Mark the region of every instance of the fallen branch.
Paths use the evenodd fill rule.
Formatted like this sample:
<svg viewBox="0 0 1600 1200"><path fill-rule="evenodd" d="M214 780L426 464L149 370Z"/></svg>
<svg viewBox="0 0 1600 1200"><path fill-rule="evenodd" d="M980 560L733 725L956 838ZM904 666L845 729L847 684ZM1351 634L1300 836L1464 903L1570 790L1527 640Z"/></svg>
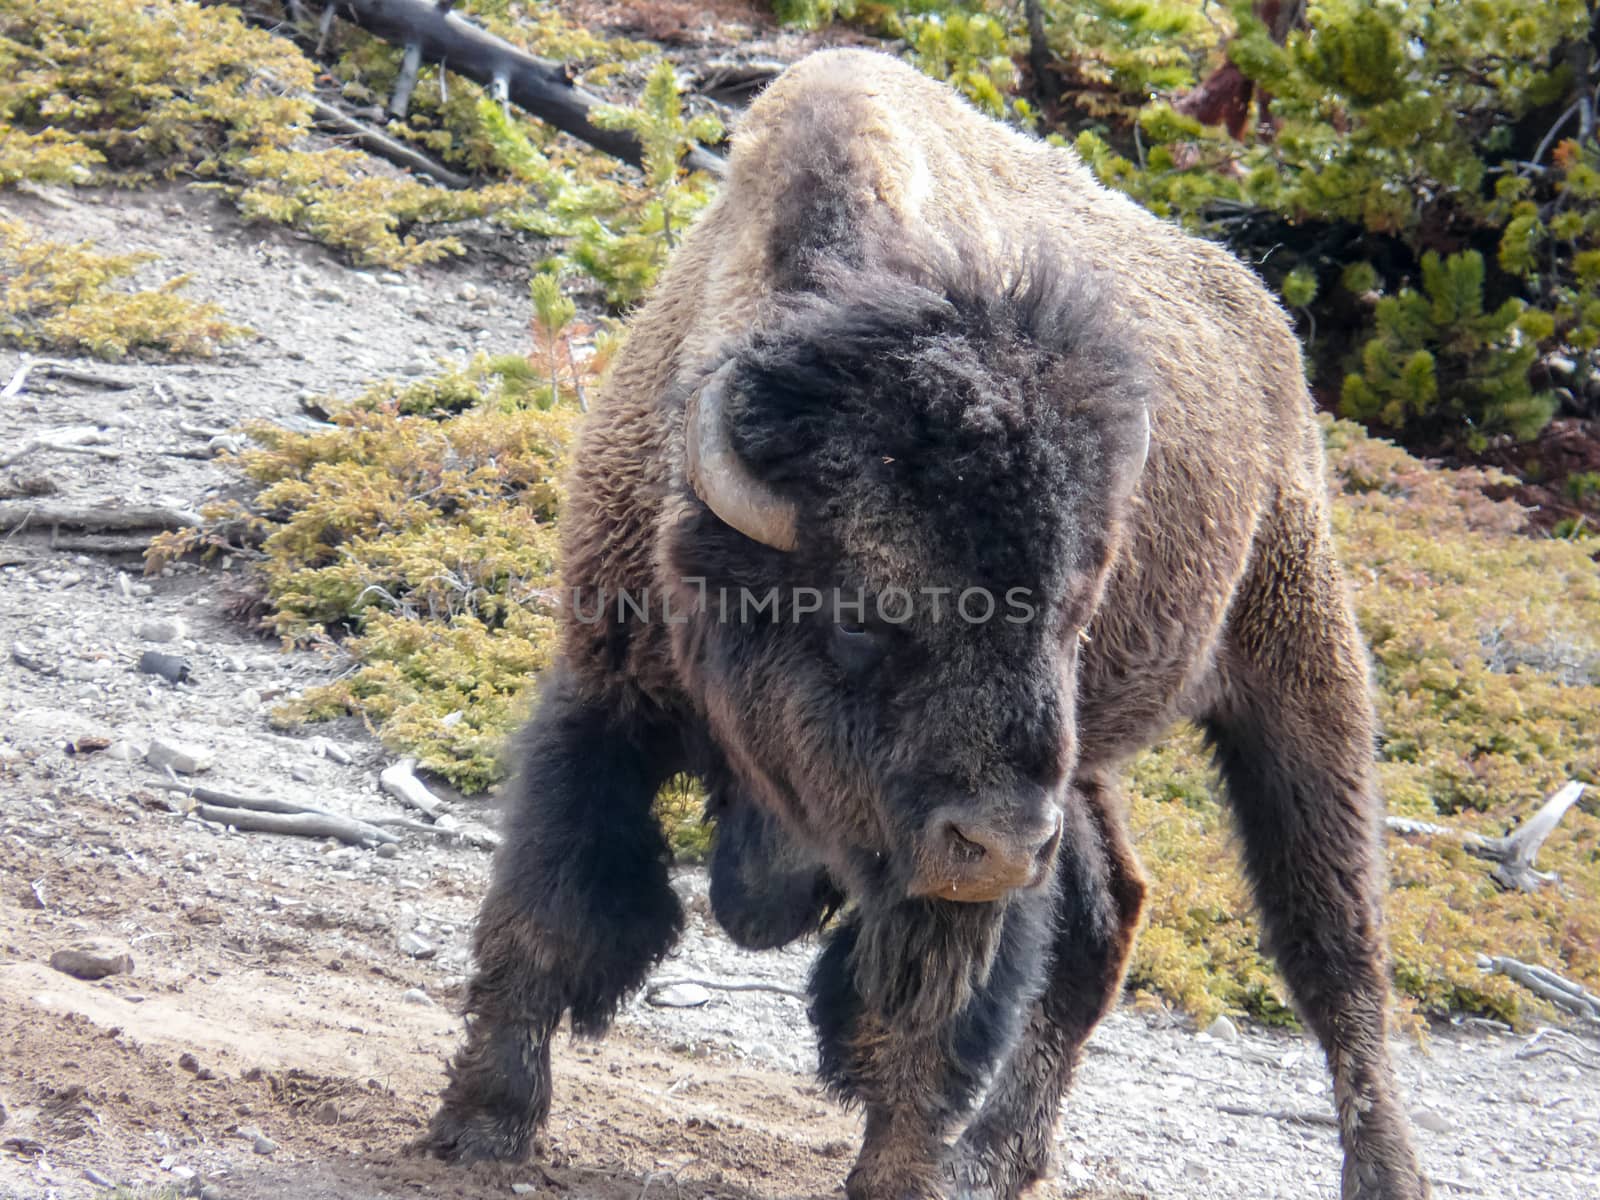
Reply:
<svg viewBox="0 0 1600 1200"><path fill-rule="evenodd" d="M1309 1111L1273 1110L1260 1109L1228 1103L1215 1105L1219 1111L1231 1115L1262 1118L1297 1124L1323 1126L1337 1128L1339 1123L1333 1114Z"/></svg>
<svg viewBox="0 0 1600 1200"><path fill-rule="evenodd" d="M124 537L85 535L81 536L54 536L49 543L52 550L105 555L144 554L149 550L150 537L130 536Z"/></svg>
<svg viewBox="0 0 1600 1200"><path fill-rule="evenodd" d="M232 827L241 831L264 832L315 838L333 838L348 844L366 846L387 842L398 843L398 837L368 823L321 812L279 813L196 803L187 811L203 820Z"/></svg>
<svg viewBox="0 0 1600 1200"><path fill-rule="evenodd" d="M781 985L758 982L740 982L732 983L692 977L651 980L649 988L653 991L679 985L690 984L713 990L729 992L766 992L792 998L804 1003L809 1003L809 996L803 991Z"/></svg>
<svg viewBox="0 0 1600 1200"><path fill-rule="evenodd" d="M294 802L265 797L255 797L226 792L216 789L175 780L155 782L151 785L160 790L180 793L195 801L224 807L290 815L307 814L334 815L324 810Z"/></svg>
<svg viewBox="0 0 1600 1200"><path fill-rule="evenodd" d="M1589 1022L1600 1024L1600 998L1579 984L1543 967L1507 957L1478 955L1477 966L1483 970L1504 975L1545 1000Z"/></svg>
<svg viewBox="0 0 1600 1200"><path fill-rule="evenodd" d="M33 501L0 501L0 525L13 534L29 524L45 527L58 525L91 530L175 530L200 526L203 522L199 514L177 509L139 506L121 507L95 507Z"/></svg>
<svg viewBox="0 0 1600 1200"><path fill-rule="evenodd" d="M83 370L58 360L29 358L25 357L9 381L0 392L0 399L9 399L21 393L30 374L36 371L58 378L111 390L129 390L137 385L131 382Z"/></svg>
<svg viewBox="0 0 1600 1200"><path fill-rule="evenodd" d="M498 849L500 842L499 836L486 830L477 830L447 825L434 825L399 817L376 817L367 819L373 825L430 835L444 839L456 840L480 849L491 851Z"/></svg>
<svg viewBox="0 0 1600 1200"><path fill-rule="evenodd" d="M1541 1027L1513 1056L1518 1059L1528 1059L1549 1054L1554 1054L1583 1067L1594 1070L1600 1070L1600 1058L1590 1046L1570 1034L1547 1027ZM1562 1040L1574 1043L1576 1050L1561 1044Z"/></svg>
<svg viewBox="0 0 1600 1200"><path fill-rule="evenodd" d="M443 801L432 793L428 788L414 773L416 759L406 758L393 764L380 773L379 780L382 790L399 800L404 804L423 813L436 822L447 810Z"/></svg>
<svg viewBox="0 0 1600 1200"><path fill-rule="evenodd" d="M429 176L443 186L458 190L472 186L472 180L444 166L412 146L372 126L363 123L332 105L313 96L297 94L297 98L306 99L312 106L317 124L330 131L351 137L364 149L397 165Z"/></svg>
<svg viewBox="0 0 1600 1200"><path fill-rule="evenodd" d="M603 129L591 123L587 114L605 101L569 82L561 64L539 59L466 20L435 0L343 0L324 8L324 16L334 10L373 35L408 52L415 46L421 61L447 62L449 69L480 84L552 126L636 167L642 167L643 149L634 134L624 130ZM726 166L720 155L697 146L685 154L685 166L720 176Z"/></svg>
<svg viewBox="0 0 1600 1200"><path fill-rule="evenodd" d="M8 466L31 454L41 450L52 450L90 454L109 459L119 459L122 451L108 448L117 440L110 434L94 426L70 426L31 437L15 448L0 455L0 466Z"/></svg>
<svg viewBox="0 0 1600 1200"><path fill-rule="evenodd" d="M1504 837L1492 838L1423 821L1391 816L1385 822L1387 828L1404 836L1451 837L1459 841L1467 852L1498 864L1492 874L1495 881L1509 890L1531 891L1553 879L1554 875L1534 870L1534 863L1537 853L1568 811L1582 795L1585 784L1569 780L1550 797L1537 813L1511 834Z"/></svg>

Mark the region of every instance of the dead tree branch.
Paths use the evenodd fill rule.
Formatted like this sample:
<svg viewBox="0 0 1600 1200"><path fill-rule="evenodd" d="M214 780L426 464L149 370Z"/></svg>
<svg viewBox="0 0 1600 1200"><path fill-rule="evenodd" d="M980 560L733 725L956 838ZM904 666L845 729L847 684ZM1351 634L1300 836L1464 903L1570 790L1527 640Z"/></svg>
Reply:
<svg viewBox="0 0 1600 1200"><path fill-rule="evenodd" d="M417 760L408 758L398 761L380 773L379 780L381 789L404 804L421 812L435 822L447 811L444 802L434 795L414 773Z"/></svg>
<svg viewBox="0 0 1600 1200"><path fill-rule="evenodd" d="M723 982L695 977L682 977L651 981L649 990L654 991L674 986L689 984L712 990L728 992L764 992L788 997L809 1004L809 996L800 990L779 985L760 982Z"/></svg>
<svg viewBox="0 0 1600 1200"><path fill-rule="evenodd" d="M1600 998L1579 984L1543 967L1507 957L1479 955L1478 968L1489 972L1502 974L1543 999L1589 1022L1600 1025Z"/></svg>
<svg viewBox="0 0 1600 1200"><path fill-rule="evenodd" d="M562 65L537 58L468 21L433 0L342 0L323 12L336 11L378 38L403 48L416 47L421 61L447 62L449 69L493 90L537 118L613 156L640 168L644 154L638 139L628 131L603 129L589 121L589 114L603 99L570 83ZM696 146L685 157L686 166L721 176L725 160L713 152Z"/></svg>
<svg viewBox="0 0 1600 1200"><path fill-rule="evenodd" d="M0 399L10 399L22 392L30 375L35 372L109 390L129 390L137 385L131 382L83 370L57 360L25 357L4 388L0 390Z"/></svg>
<svg viewBox="0 0 1600 1200"><path fill-rule="evenodd" d="M500 845L500 838L492 832L449 825L437 825L420 822L401 817L377 817L368 819L368 823L381 827L425 834L443 839L459 841L477 848L489 851L495 851Z"/></svg>
<svg viewBox="0 0 1600 1200"><path fill-rule="evenodd" d="M353 845L368 846L386 842L397 843L399 837L368 823L323 812L280 813L196 803L188 811L203 820L232 827L242 831L261 832L316 838L332 838Z"/></svg>
<svg viewBox="0 0 1600 1200"><path fill-rule="evenodd" d="M407 169L428 175L442 186L458 190L472 186L472 180L446 167L414 147L374 127L357 120L334 106L313 96L301 95L311 104L317 124L328 131L350 137L365 150Z"/></svg>
<svg viewBox="0 0 1600 1200"><path fill-rule="evenodd" d="M1506 837L1490 838L1474 833L1454 830L1442 825L1400 817L1387 817L1386 828L1405 836L1447 837L1456 838L1469 853L1497 864L1492 876L1497 883L1509 890L1532 891L1553 879L1553 875L1535 870L1534 863L1539 850L1571 807L1581 798L1585 784L1569 780L1550 797L1537 813Z"/></svg>
<svg viewBox="0 0 1600 1200"><path fill-rule="evenodd" d="M30 500L26 501L0 501L0 527L14 534L26 526L39 527L64 526L88 530L111 531L173 530L200 526L204 522L198 514L184 510L149 506L108 507L86 506Z"/></svg>
<svg viewBox="0 0 1600 1200"><path fill-rule="evenodd" d="M1296 1124L1322 1126L1338 1128L1337 1118L1333 1114L1310 1111L1268 1110L1228 1103L1216 1104L1218 1111L1231 1115L1261 1118Z"/></svg>

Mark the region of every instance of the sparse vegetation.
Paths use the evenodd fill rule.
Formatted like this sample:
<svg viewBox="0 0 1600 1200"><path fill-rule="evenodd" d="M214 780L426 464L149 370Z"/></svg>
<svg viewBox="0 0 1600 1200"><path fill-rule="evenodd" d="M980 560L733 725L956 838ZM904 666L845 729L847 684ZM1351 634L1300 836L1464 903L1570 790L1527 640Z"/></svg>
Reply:
<svg viewBox="0 0 1600 1200"><path fill-rule="evenodd" d="M106 255L96 252L90 243L64 244L35 237L19 222L0 218L0 340L28 349L48 347L113 359L136 349L152 349L171 354L208 355L219 344L249 332L224 320L218 305L193 301L178 294L186 279L179 275L150 290L125 291L109 286L134 273L150 256L137 254Z"/></svg>

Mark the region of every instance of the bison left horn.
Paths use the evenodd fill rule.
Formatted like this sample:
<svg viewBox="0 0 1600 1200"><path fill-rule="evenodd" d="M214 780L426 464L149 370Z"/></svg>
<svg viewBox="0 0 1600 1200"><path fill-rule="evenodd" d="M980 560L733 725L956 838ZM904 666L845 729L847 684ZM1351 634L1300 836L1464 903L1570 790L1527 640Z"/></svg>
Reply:
<svg viewBox="0 0 1600 1200"><path fill-rule="evenodd" d="M730 362L722 365L689 401L686 411L685 434L688 478L697 495L721 521L750 538L784 552L792 551L797 544L797 508L794 502L777 494L752 473L730 443L725 412L726 392L735 364Z"/></svg>

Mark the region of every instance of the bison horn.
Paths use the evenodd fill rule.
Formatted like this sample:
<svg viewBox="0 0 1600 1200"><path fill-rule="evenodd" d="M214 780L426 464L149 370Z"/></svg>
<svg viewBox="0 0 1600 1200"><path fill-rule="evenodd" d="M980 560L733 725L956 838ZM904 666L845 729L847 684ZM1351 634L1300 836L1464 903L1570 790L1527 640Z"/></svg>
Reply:
<svg viewBox="0 0 1600 1200"><path fill-rule="evenodd" d="M731 361L721 366L689 401L686 411L685 434L688 478L697 495L721 521L750 538L782 551L792 551L797 543L797 506L755 477L730 443L725 414L725 393L735 365Z"/></svg>

